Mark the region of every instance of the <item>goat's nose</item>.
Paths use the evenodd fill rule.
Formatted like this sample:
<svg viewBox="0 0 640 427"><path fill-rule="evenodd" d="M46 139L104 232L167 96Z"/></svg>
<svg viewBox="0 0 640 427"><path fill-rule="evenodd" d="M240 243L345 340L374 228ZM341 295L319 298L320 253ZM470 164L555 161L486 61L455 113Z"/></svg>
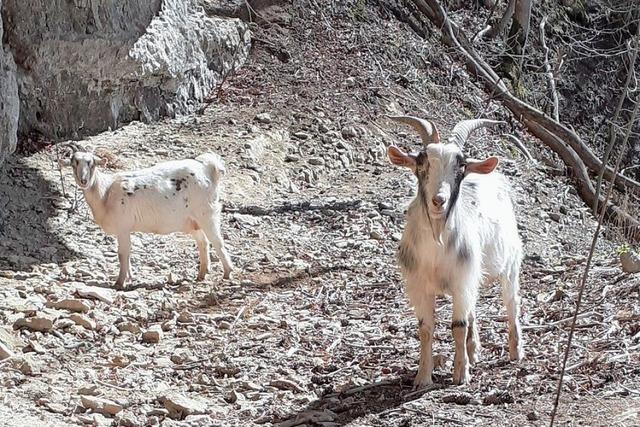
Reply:
<svg viewBox="0 0 640 427"><path fill-rule="evenodd" d="M445 202L445 198L444 197L440 195L437 195L432 198L432 202L435 207L441 207L443 206Z"/></svg>

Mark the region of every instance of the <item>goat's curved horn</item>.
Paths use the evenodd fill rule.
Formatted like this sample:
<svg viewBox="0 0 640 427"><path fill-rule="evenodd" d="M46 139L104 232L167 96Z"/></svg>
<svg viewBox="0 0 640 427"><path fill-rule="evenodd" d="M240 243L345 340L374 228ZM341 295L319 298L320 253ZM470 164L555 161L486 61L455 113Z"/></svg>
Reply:
<svg viewBox="0 0 640 427"><path fill-rule="evenodd" d="M487 127L496 125L501 124L506 124L506 122L486 119L474 119L470 120L465 120L461 121L455 125L452 131L450 136L449 141L457 143L462 148L469 137L473 131L482 127Z"/></svg>
<svg viewBox="0 0 640 427"><path fill-rule="evenodd" d="M71 148L74 153L79 151L83 152L87 152L86 148L79 144L74 141L67 141L57 144L61 147L67 147Z"/></svg>
<svg viewBox="0 0 640 427"><path fill-rule="evenodd" d="M428 120L418 118L411 116L386 116L395 121L412 126L419 134L425 146L432 143L440 143L440 138L437 129L434 123Z"/></svg>

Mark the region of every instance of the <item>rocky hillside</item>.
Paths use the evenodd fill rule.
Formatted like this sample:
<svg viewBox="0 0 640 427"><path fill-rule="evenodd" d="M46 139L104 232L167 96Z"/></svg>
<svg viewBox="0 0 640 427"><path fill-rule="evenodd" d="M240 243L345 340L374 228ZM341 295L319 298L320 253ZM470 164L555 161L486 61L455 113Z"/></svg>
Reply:
<svg viewBox="0 0 640 427"><path fill-rule="evenodd" d="M257 2L249 17L240 9L223 12L252 20L252 46L246 64L227 80L203 111L151 123L135 122L82 140L107 160L111 172L142 167L164 160L191 157L210 149L222 154L227 164L222 230L237 270L231 280L223 280L217 259L204 283L196 283L197 251L189 236L133 236L133 285L127 292L112 289L117 271L116 243L92 222L90 213L69 171L58 172L55 147L7 159L0 177L0 425L200 426L219 425L547 425L559 372L559 365L595 221L542 145L522 132L514 120L475 86L473 78L444 50L435 31L424 40L396 16L392 2L314 0L290 2ZM478 313L483 351L469 386L452 387L453 344L450 330L451 302L439 297L435 349L437 388L412 390L418 355L417 322L406 300L394 257L408 204L416 191L412 174L392 167L385 157L385 147L392 142L409 149L418 145L417 137L383 117L398 112L432 117L445 133L460 119L483 115L509 122L502 130L478 132L468 148L473 156L498 155L501 171L511 180L525 254L522 277L522 316L526 357L520 364L508 363L506 323L497 285L482 290ZM637 425L639 412L640 278L620 271L615 242L600 240L569 362L558 419L566 425ZM501 133L517 134L537 160L528 162ZM217 2L208 2L208 12L221 13Z"/></svg>

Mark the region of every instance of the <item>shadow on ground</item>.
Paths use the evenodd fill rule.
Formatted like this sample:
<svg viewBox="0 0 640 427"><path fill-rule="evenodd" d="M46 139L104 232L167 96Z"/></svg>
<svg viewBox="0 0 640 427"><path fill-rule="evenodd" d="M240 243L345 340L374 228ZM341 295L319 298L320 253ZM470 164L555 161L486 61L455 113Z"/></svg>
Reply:
<svg viewBox="0 0 640 427"><path fill-rule="evenodd" d="M77 253L70 249L51 228L51 218L56 216L54 201L62 196L40 174L38 170L27 165L24 157L12 156L0 168L0 269L19 271L30 271L34 265L49 263L61 263L79 257Z"/></svg>
<svg viewBox="0 0 640 427"><path fill-rule="evenodd" d="M354 420L365 417L371 414L376 414L382 419L394 412L402 409L403 404L418 399L426 393L446 386L436 386L413 391L412 384L415 372L407 373L393 379L373 382L359 386L355 386L336 393L331 392L312 402L305 408L298 412L290 414L277 421L276 425L283 427L302 425L312 425L326 422L344 425Z"/></svg>

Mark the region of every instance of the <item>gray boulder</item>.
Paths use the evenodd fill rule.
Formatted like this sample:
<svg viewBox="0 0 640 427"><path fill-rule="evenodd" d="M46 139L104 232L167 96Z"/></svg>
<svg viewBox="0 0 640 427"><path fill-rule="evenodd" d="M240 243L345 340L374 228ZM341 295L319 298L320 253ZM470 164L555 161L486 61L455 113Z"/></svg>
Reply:
<svg viewBox="0 0 640 427"><path fill-rule="evenodd" d="M5 23L5 37L17 66L16 74L20 100L19 132L25 134L34 130L50 136L70 137L94 134L134 120L151 121L161 117L192 112L206 98L226 74L240 66L247 58L250 40L247 26L240 20L207 16L198 0L4 0L2 12ZM0 88L4 79L0 74Z"/></svg>
<svg viewBox="0 0 640 427"><path fill-rule="evenodd" d="M18 89L16 79L16 66L14 62L13 57L6 46L2 45L3 31L3 23L0 19L0 164L3 162L7 154L11 153L15 150L17 140L16 133L18 125L19 106ZM0 9L2 6L2 0L0 0Z"/></svg>

